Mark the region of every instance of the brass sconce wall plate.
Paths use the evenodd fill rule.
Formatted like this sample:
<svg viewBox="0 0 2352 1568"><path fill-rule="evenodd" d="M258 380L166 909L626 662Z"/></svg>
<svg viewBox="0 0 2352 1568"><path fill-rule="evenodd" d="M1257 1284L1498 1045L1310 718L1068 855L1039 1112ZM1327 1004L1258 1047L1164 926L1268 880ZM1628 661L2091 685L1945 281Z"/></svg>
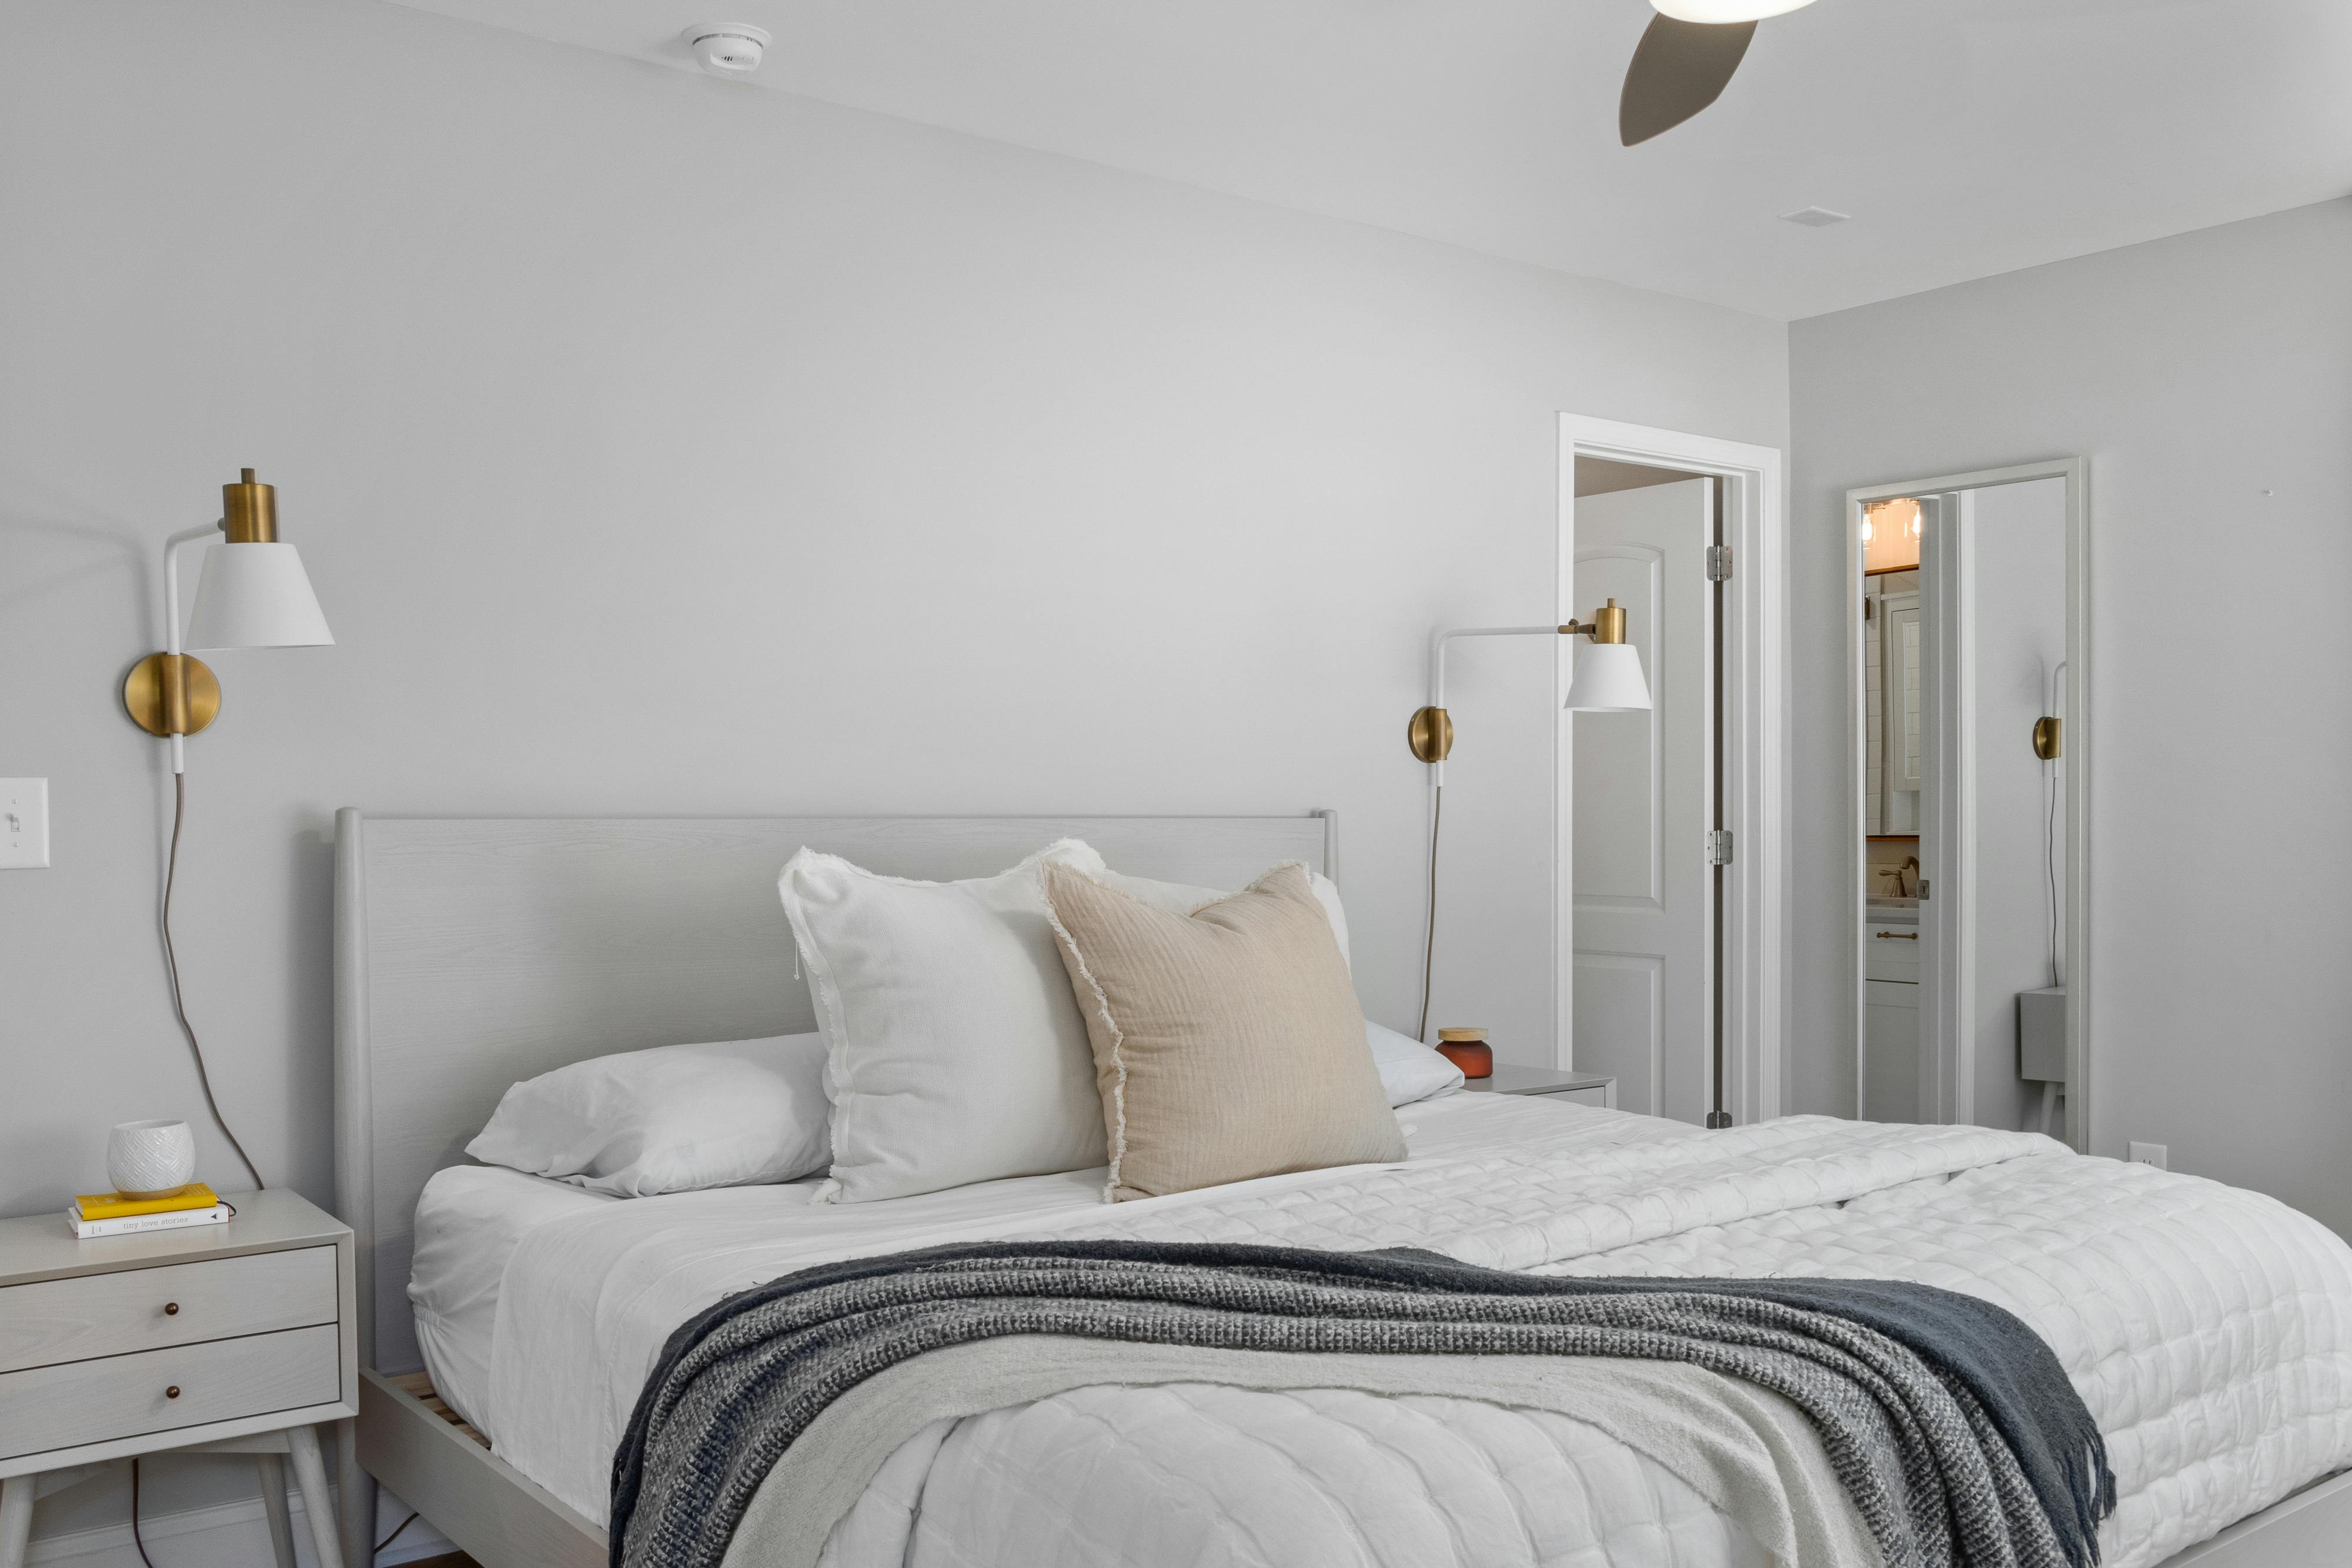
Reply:
<svg viewBox="0 0 2352 1568"><path fill-rule="evenodd" d="M2032 732L2032 747L2035 757L2045 761L2059 759L2063 753L2063 721L2054 716L2037 718Z"/></svg>
<svg viewBox="0 0 2352 1568"><path fill-rule="evenodd" d="M221 702L220 687L209 667L191 655L156 653L134 664L124 681L122 697L127 714L141 727L153 736L191 735L204 730L216 716Z"/></svg>
<svg viewBox="0 0 2352 1568"><path fill-rule="evenodd" d="M1408 740L1412 755L1423 763L1434 764L1444 760L1449 754L1454 739L1454 727L1446 709L1424 706L1412 715L1408 724Z"/></svg>

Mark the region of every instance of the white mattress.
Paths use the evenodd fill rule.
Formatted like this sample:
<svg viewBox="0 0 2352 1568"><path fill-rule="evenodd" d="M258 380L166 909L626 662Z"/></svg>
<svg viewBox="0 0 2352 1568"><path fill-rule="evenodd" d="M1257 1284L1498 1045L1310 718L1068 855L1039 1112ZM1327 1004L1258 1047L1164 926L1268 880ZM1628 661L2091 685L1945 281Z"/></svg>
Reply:
<svg viewBox="0 0 2352 1568"><path fill-rule="evenodd" d="M2143 1568L2352 1460L2352 1251L2326 1228L2269 1199L2188 1176L2070 1155L2049 1139L1970 1128L1902 1128L1801 1117L1712 1134L1659 1121L1527 1101L1463 1096L1404 1112L1412 1155L1403 1165L1309 1174L1104 1208L1091 1173L1000 1183L881 1205L809 1206L806 1185L602 1203L572 1194L503 1218L485 1250L505 1249L494 1304L485 1311L487 1261L441 1271L420 1287L437 1321L428 1354L471 1382L472 1415L511 1463L592 1517L603 1518L610 1449L664 1341L676 1324L733 1290L816 1261L960 1238L1043 1234L1250 1239L1337 1247L1425 1245L1479 1264L1555 1273L1898 1276L1966 1290L2015 1310L2050 1342L2108 1437L2123 1503L2104 1531L2109 1568ZM1712 1568L1751 1562L1754 1547L1669 1478L1570 1421L1558 1431L1465 1401L1400 1402L1205 1389L1098 1388L960 1423L908 1446L837 1532L828 1556L835 1564L1046 1562L1045 1542L1090 1542L1073 1561L1153 1568L1177 1562L1361 1564L1398 1561L1363 1510L1412 1539L1514 1540L1526 1548L1457 1560ZM461 1249L467 1205L446 1172L428 1196L442 1249ZM1282 1524L1307 1515L1328 1521L1309 1552ZM1366 1468L1417 1480L1365 1490ZM1073 1456L1105 1484L1071 1489ZM1138 1533L1156 1505L1171 1524Z"/></svg>
<svg viewBox="0 0 2352 1568"><path fill-rule="evenodd" d="M496 1166L460 1166L442 1170L429 1179L418 1204L409 1296L419 1343L437 1393L479 1430L488 1406L498 1296L507 1263L522 1237L541 1223L623 1200L552 1180Z"/></svg>
<svg viewBox="0 0 2352 1568"><path fill-rule="evenodd" d="M675 1230L692 1258L696 1291L718 1270L724 1278L730 1237L757 1239L756 1257L766 1260L778 1244L793 1262L754 1265L719 1291L720 1295L818 1260L925 1244L936 1230L991 1234L999 1226L1062 1214L1083 1216L1100 1212L1104 1168L982 1184L907 1198L858 1205L814 1205L818 1179L626 1200L498 1166L467 1166L443 1169L427 1180L416 1210L409 1296L425 1365L441 1397L496 1443L500 1424L489 1399L500 1287L510 1259L526 1236L552 1221L595 1214L622 1201L654 1232ZM1489 1097L1458 1094L1406 1108L1400 1115L1410 1141L1425 1149L1444 1146L1445 1140L1417 1136L1420 1123ZM602 1264L581 1258L577 1284L593 1294L606 1283L589 1273ZM594 1495L573 1503L600 1521L606 1509L600 1482ZM669 1304L657 1295L639 1307L640 1322L657 1321ZM541 1337L516 1326L517 1355L528 1356ZM528 1408L508 1418L520 1428L535 1424ZM709 1302L703 1300L679 1312L670 1327ZM561 1270L572 1254L559 1249L551 1266Z"/></svg>

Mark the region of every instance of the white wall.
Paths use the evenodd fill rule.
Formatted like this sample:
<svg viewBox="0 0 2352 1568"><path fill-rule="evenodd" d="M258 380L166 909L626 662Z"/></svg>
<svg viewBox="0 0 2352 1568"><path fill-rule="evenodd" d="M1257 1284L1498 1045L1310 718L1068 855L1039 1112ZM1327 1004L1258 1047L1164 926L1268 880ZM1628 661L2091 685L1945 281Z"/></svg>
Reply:
<svg viewBox="0 0 2352 1568"><path fill-rule="evenodd" d="M1846 793L1840 497L1844 487L2074 453L2091 460L2095 758L2091 785L2095 1150L2119 1155L2129 1138L2168 1144L2174 1167L2268 1191L2352 1234L2352 1145L2342 1127L2352 1082L2352 840L2335 829L2352 758L2352 622L2344 610L2352 549L2352 201L2337 201L1801 322L1791 326L1793 696L1795 1078L1800 1109L1851 1104L1851 943L1842 940Z"/></svg>
<svg viewBox="0 0 2352 1568"><path fill-rule="evenodd" d="M54 870L0 874L0 1212L41 1211L100 1185L106 1125L203 1109L165 1003L152 918L170 793L160 747L128 726L114 695L127 664L161 643L157 548L166 532L207 519L240 464L272 480L341 643L331 650L220 654L224 716L191 746L181 955L221 1096L268 1177L329 1197L331 812L1281 811L1338 807L1360 988L1374 1016L1411 1028L1416 997L1424 775L1402 745L1432 626L1553 617L1558 413L1566 409L1773 445L1785 441L1785 329L1779 324L843 110L477 28L371 1L10 5L0 29L0 772L52 780ZM1532 644L1460 669L1440 1013L1491 1026L1507 1057L1550 1053L1550 663ZM236 1186L225 1145L200 1127L201 1174ZM86 40L112 23L131 46L93 69Z"/></svg>

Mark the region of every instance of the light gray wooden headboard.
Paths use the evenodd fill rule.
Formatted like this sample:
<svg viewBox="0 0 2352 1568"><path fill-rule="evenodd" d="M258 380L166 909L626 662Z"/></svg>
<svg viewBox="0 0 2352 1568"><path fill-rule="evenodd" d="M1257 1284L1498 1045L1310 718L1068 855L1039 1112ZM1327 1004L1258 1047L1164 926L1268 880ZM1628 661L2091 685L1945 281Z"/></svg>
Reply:
<svg viewBox="0 0 2352 1568"><path fill-rule="evenodd" d="M421 1366L407 1299L415 1206L429 1175L456 1163L509 1084L575 1061L643 1046L775 1036L816 1027L775 888L782 863L806 844L885 873L943 881L992 874L1059 837L1083 837L1120 871L1208 886L1238 887L1276 862L1297 858L1337 878L1335 813L1279 817L1045 818L451 819L369 817L349 808L338 813L335 963L336 1178L339 1216L357 1232L362 1359L380 1371L400 1374Z"/></svg>

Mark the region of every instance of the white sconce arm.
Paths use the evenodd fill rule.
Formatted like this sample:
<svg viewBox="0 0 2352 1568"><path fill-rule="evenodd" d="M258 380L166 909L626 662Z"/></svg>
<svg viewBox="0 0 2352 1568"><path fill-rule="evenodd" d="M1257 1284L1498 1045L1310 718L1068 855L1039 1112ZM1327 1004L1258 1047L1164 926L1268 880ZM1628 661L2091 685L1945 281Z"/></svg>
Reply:
<svg viewBox="0 0 2352 1568"><path fill-rule="evenodd" d="M179 551L185 546L216 538L223 531L224 524L217 520L211 524L174 533L166 539L164 548L165 652L173 658L182 654L184 635L177 565ZM184 735L175 731L168 736L173 773L184 774Z"/></svg>

